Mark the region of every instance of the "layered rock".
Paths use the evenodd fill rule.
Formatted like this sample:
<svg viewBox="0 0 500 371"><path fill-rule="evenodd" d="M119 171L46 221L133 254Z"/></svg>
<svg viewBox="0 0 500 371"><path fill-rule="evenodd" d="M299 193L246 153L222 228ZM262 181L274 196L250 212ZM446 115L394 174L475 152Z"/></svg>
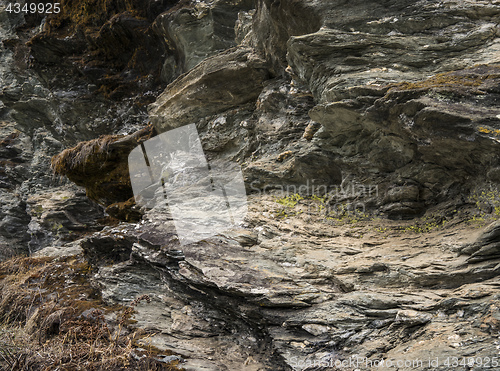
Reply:
<svg viewBox="0 0 500 371"><path fill-rule="evenodd" d="M235 25L239 13L252 9L253 1L243 0L236 1L218 0L207 3L202 2L193 3L187 6L181 6L182 2L176 7L158 16L154 24L155 31L163 37L171 53L166 59L162 71L162 77L164 81L171 82L182 73L189 71L199 63L208 57L230 48L236 46Z"/></svg>
<svg viewBox="0 0 500 371"><path fill-rule="evenodd" d="M264 62L249 49L233 49L206 60L191 71L168 86L166 90L151 107L150 114L153 123L160 132L196 122L200 118L214 115L256 100L262 89L262 85L269 75Z"/></svg>
<svg viewBox="0 0 500 371"><path fill-rule="evenodd" d="M49 192L35 194L28 198L27 203L27 211L31 217L28 227L28 231L30 236L29 247L30 252L34 252L47 246L54 247L64 245L70 241L77 240L84 235L102 228L98 220L104 217L102 208L87 198L85 193L81 190L63 186L58 189L53 187Z"/></svg>
<svg viewBox="0 0 500 371"><path fill-rule="evenodd" d="M465 255L470 255L467 260L468 262L473 263L495 260L499 257L500 253L499 236L500 238L499 222L494 222L487 227L476 239L475 241L467 245L462 246L460 252Z"/></svg>
<svg viewBox="0 0 500 371"><path fill-rule="evenodd" d="M180 354L188 370L253 370L328 369L332 363L358 359L352 369L370 370L369 362L385 359L422 361L428 369L446 370L449 357L485 359L497 353L498 313L498 222L479 232L477 224L497 218L500 211L498 141L500 129L499 5L490 1L435 2L385 1L257 1L255 11L249 1L220 1L97 2L100 18L90 19L86 0L68 3L62 15L47 19L46 28L34 37L26 30L39 25L42 19L9 18L8 42L3 42L1 113L5 121L0 141L1 233L3 246L14 243L53 256L80 254L94 266L94 281L109 304L125 304L146 293L152 302L138 304L134 327L149 332L152 345ZM166 203L150 209L134 205L127 165L129 151L156 134L195 122L208 161L229 160L241 163L249 197L249 214L237 228L186 246L181 246ZM88 197L104 205L115 226L99 226L102 210L67 183L52 178L48 170L51 156L54 170L85 189ZM29 34L33 64L22 62ZM148 115L156 129L146 126ZM428 364L438 358L438 366Z"/></svg>
<svg viewBox="0 0 500 371"><path fill-rule="evenodd" d="M307 211L283 221L274 217L277 210L272 197L255 196L250 199L250 214L244 227L188 246L180 247L172 220L150 213L142 223L108 227L81 242L85 255L100 268L95 278L101 285L104 298L111 302L126 303L144 292L151 296L151 303L137 306L136 326L156 333L149 341L156 346L173 350L182 356L186 369L260 369L286 370L326 363L354 359L358 369L369 371L368 360L411 360L427 363L437 357L441 359L438 370L450 369L444 363L446 358L473 352L479 357L485 357L496 350L492 340L499 326L495 290L499 273L496 261L472 261L466 256L457 257L456 252L474 243L470 235L474 230L460 225L422 235L408 235L389 226L387 234L376 231L371 223L346 226L329 224L305 201L301 204Z"/></svg>

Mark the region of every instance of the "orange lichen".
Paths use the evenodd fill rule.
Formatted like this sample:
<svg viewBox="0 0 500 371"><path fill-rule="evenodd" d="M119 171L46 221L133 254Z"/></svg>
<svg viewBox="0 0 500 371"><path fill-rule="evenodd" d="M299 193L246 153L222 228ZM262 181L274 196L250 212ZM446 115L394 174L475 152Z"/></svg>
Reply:
<svg viewBox="0 0 500 371"><path fill-rule="evenodd" d="M482 126L478 128L478 131L485 134L490 134L498 137L499 135L500 137L500 129L491 129Z"/></svg>

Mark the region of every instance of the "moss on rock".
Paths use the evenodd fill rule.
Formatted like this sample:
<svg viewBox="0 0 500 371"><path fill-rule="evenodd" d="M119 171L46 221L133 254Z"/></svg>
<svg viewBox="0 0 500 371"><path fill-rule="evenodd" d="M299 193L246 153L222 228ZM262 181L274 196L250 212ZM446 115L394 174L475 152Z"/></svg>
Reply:
<svg viewBox="0 0 500 371"><path fill-rule="evenodd" d="M52 170L56 174L65 176L76 184L86 188L87 196L93 200L103 205L108 206L114 203L126 201L133 197L128 168L128 155L136 146L155 135L155 129L150 125L145 128L133 134L126 136L111 135L103 136L93 140L82 142L72 148L66 149L52 158L51 163Z"/></svg>

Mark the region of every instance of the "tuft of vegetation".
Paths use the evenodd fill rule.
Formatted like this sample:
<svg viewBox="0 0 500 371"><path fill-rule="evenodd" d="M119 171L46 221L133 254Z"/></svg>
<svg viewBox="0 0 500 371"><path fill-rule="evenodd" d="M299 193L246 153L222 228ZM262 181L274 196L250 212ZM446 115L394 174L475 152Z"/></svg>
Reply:
<svg viewBox="0 0 500 371"><path fill-rule="evenodd" d="M473 192L469 198L469 203L475 205L464 207L460 210L450 210L440 213L432 213L409 221L387 226L369 228L375 233L385 234L390 231L396 231L408 233L428 233L444 229L450 222L457 223L468 223L481 227L489 222L500 219L500 193L495 187L490 189ZM378 218L374 213L365 210L363 202L343 202L332 205L328 197L319 195L303 196L299 194L293 194L282 198L276 198L275 202L282 206L274 213L277 218L283 219L300 215L315 215L331 225L356 227L366 225L367 222L376 222Z"/></svg>
<svg viewBox="0 0 500 371"><path fill-rule="evenodd" d="M118 370L169 371L180 370L178 360L168 364L161 362L158 358L160 351L154 348L137 347L138 341L149 336L143 331L133 331L128 327L132 320L135 306L142 301L149 302L149 297L141 296L128 306L109 306L103 302L99 292L90 283L89 277L92 269L82 257L72 257L57 261L51 258L25 258L17 257L0 264L0 369L5 370L35 371L76 370ZM107 320L113 315L117 317L116 321Z"/></svg>
<svg viewBox="0 0 500 371"><path fill-rule="evenodd" d="M437 74L425 80L413 82L403 82L392 85L391 90L411 90L426 89L447 88L463 90L464 88L468 88L473 91L478 91L479 89L486 81L494 79L500 79L500 66L488 65L477 66L462 70Z"/></svg>
<svg viewBox="0 0 500 371"><path fill-rule="evenodd" d="M432 231L438 230L444 227L448 222L448 220L436 215L428 215L430 216L425 216L416 220L414 224L400 228L405 232L424 233L434 232Z"/></svg>
<svg viewBox="0 0 500 371"><path fill-rule="evenodd" d="M305 199L299 194L297 193L285 197L276 199L275 202L283 206L275 213L276 217L284 219L288 217L298 215L303 212L299 210L295 210L295 208L300 201Z"/></svg>
<svg viewBox="0 0 500 371"><path fill-rule="evenodd" d="M87 196L93 200L106 206L115 203L124 202L133 197L128 166L128 155L136 146L154 136L156 132L151 124L143 129L129 136L105 135L93 140L78 143L75 147L66 149L51 158L51 169L55 174L65 176L76 184L86 188Z"/></svg>
<svg viewBox="0 0 500 371"><path fill-rule="evenodd" d="M476 191L472 193L470 197L470 201L474 203L476 211L469 221L474 222L480 224L484 224L488 221L496 220L500 218L500 193L495 189L490 189L488 190Z"/></svg>
<svg viewBox="0 0 500 371"><path fill-rule="evenodd" d="M97 139L78 143L75 147L66 149L59 154L53 157L51 161L51 166L54 173L61 175L71 174L72 172L79 171L83 172L91 170L92 164L96 163L100 165L107 159L110 145L122 136L114 135L104 135Z"/></svg>
<svg viewBox="0 0 500 371"><path fill-rule="evenodd" d="M277 203L282 205L286 208L292 208L296 206L298 202L304 199L299 193L289 196L277 199L276 201Z"/></svg>
<svg viewBox="0 0 500 371"><path fill-rule="evenodd" d="M362 204L348 202L332 205L329 204L328 196L313 195L304 197L297 193L282 198L278 198L274 201L282 206L275 214L277 218L285 218L299 215L305 213L308 215L315 215L327 222L341 225L348 224L355 224L359 222L372 220L372 216L364 210L364 204L361 209Z"/></svg>

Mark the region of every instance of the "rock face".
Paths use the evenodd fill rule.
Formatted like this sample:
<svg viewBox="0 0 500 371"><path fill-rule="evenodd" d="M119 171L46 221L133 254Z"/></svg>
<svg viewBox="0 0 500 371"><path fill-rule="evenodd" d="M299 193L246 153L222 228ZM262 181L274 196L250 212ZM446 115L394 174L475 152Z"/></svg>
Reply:
<svg viewBox="0 0 500 371"><path fill-rule="evenodd" d="M156 32L162 36L172 53L165 61L162 71L162 77L164 81L171 82L180 74L190 70L206 58L232 47L236 46L235 33L235 24L239 13L253 8L253 1L245 0L234 1L222 0L216 0L209 3L197 2L187 6L178 6L159 15L156 19L154 25Z"/></svg>
<svg viewBox="0 0 500 371"><path fill-rule="evenodd" d="M393 1L228 1L75 1L62 3L62 13L43 18L0 11L1 56L0 61L0 258L21 253L55 256L79 255L93 265L93 283L109 304L126 304L146 293L152 301L137 304L131 329L150 333L149 342L160 349L176 352L186 370L269 370L374 369L374 362L399 362L398 370L479 370L486 357L496 357L500 316L497 290L499 273L500 159L500 4L494 1L429 2ZM235 161L242 166L248 197L248 214L241 225L216 236L184 246L179 243L172 215L164 203L149 209L135 204L128 172L128 153L156 135L194 122L208 161Z"/></svg>
<svg viewBox="0 0 500 371"><path fill-rule="evenodd" d="M262 85L269 75L262 60L249 49L229 50L205 61L188 73L171 84L152 106L150 115L157 130L161 132L195 122L201 117L211 116L256 100L262 89ZM201 104L191 104L197 101ZM200 90L200 86L205 88Z"/></svg>
<svg viewBox="0 0 500 371"><path fill-rule="evenodd" d="M493 260L497 259L499 252L499 239L500 235L499 226L500 223L494 222L487 227L477 239L477 240L472 243L468 245L463 246L461 250L462 253L471 256L466 260L472 263Z"/></svg>

